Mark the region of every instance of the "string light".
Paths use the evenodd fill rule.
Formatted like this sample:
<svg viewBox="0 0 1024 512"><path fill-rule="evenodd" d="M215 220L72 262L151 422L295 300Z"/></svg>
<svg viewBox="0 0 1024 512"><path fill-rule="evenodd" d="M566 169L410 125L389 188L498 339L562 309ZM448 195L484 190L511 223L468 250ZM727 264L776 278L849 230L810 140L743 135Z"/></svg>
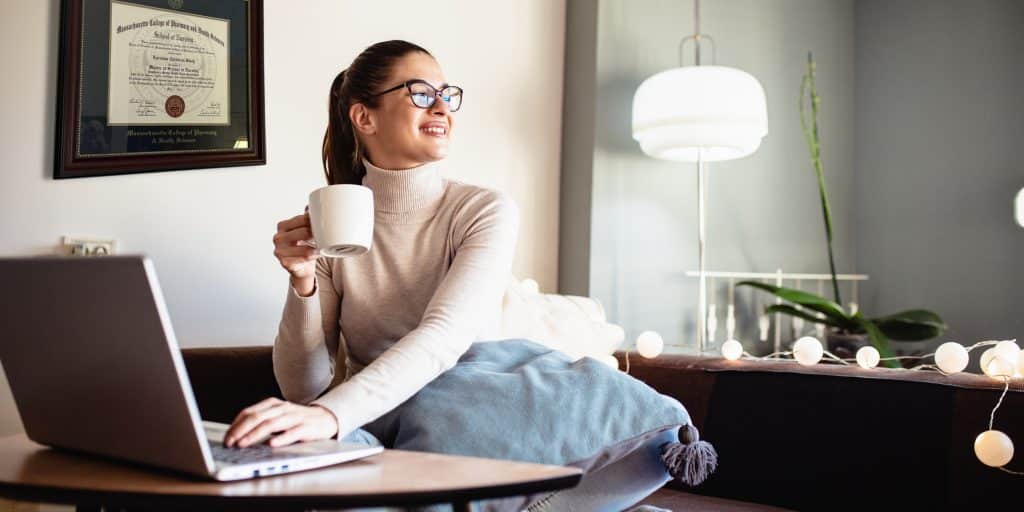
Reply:
<svg viewBox="0 0 1024 512"><path fill-rule="evenodd" d="M1012 340L1008 346L1006 341L1001 341L991 348L982 353L980 361L981 368L983 372L990 377L998 379L1005 377L1013 377L1017 370L1016 360L1020 350ZM1016 348L1016 351L1011 349Z"/></svg>
<svg viewBox="0 0 1024 512"><path fill-rule="evenodd" d="M738 340L730 339L722 344L721 350L723 357L729 360L738 360L743 354L743 349L742 345Z"/></svg>
<svg viewBox="0 0 1024 512"><path fill-rule="evenodd" d="M824 351L820 341L813 337L808 336L798 339L793 345L793 357L799 364L807 366L817 364L822 358Z"/></svg>
<svg viewBox="0 0 1024 512"><path fill-rule="evenodd" d="M654 358L660 355L664 348L664 342L661 336L656 331L643 331L638 337L636 341L637 352L642 356L649 359Z"/></svg>
<svg viewBox="0 0 1024 512"><path fill-rule="evenodd" d="M967 350L961 344L954 342L946 342L939 346L934 355L935 361L940 370L948 374L954 374L962 371L967 367L969 360L969 355Z"/></svg>
<svg viewBox="0 0 1024 512"><path fill-rule="evenodd" d="M1014 452L1014 446L1010 438L1003 432L996 430L987 430L976 437L974 444L974 448L976 455L981 462L989 466L998 468L1006 465L1012 459Z"/></svg>
<svg viewBox="0 0 1024 512"><path fill-rule="evenodd" d="M980 462L1010 474L1024 476L1024 472L1011 470L1003 467L1013 459L1014 447L1012 440L1004 433L993 428L995 415L1009 390L1010 380L1014 377L1020 378L1024 371L1024 353L1014 340L992 341L982 341L966 347L955 342L947 342L940 345L935 353L921 356L901 356L882 358L875 347L863 347L859 349L854 360L843 359L823 349L820 341L814 337L806 336L794 342L792 351L781 351L762 356L754 356L744 351L741 343L734 339L727 340L721 347L722 357L733 362L744 357L755 360L780 359L791 355L800 365L815 365L824 357L839 364L849 365L854 361L864 369L875 368L880 361L924 359L934 357L935 364L922 364L905 370L899 369L895 371L933 370L944 375L959 373L965 369L969 360L969 353L977 348L990 347L983 353L982 369L988 376L1004 380L1004 389L990 415L988 429L977 436L974 443L975 453ZM626 367L625 372L629 374L629 350L625 354ZM661 344L657 347L659 355L664 344L660 337L656 337ZM618 361L610 355L614 368L618 368ZM638 350L641 343L638 337Z"/></svg>
<svg viewBox="0 0 1024 512"><path fill-rule="evenodd" d="M1021 352L1021 349L1014 340L1005 340L997 343L993 348L996 355L1002 358L1004 358L1014 363Z"/></svg>
<svg viewBox="0 0 1024 512"><path fill-rule="evenodd" d="M876 367L880 361L880 354L877 349L871 346L864 346L859 349L856 354L856 360L859 366L865 369L871 369Z"/></svg>

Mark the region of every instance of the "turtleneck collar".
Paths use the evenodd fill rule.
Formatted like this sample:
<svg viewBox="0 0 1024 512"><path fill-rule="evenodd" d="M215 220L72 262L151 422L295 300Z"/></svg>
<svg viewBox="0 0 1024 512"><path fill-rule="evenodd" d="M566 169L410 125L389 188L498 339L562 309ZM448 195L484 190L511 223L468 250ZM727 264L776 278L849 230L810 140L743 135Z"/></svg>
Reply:
<svg viewBox="0 0 1024 512"><path fill-rule="evenodd" d="M444 192L444 183L438 162L430 162L417 167L405 170L391 170L377 167L364 158L363 162L367 172L361 183L373 191L375 210L379 218L383 213L384 220L397 221L408 221L428 218L436 212Z"/></svg>

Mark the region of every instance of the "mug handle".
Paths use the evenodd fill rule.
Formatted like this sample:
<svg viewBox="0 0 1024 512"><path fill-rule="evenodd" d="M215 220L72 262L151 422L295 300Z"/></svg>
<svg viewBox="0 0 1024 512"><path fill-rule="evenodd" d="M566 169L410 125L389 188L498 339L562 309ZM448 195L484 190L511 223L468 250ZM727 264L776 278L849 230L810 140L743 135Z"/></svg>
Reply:
<svg viewBox="0 0 1024 512"><path fill-rule="evenodd" d="M301 240L297 242L297 245L305 246L313 248L318 248L315 239L311 239L307 240ZM305 207L304 213L308 215L309 211L309 207L308 203Z"/></svg>

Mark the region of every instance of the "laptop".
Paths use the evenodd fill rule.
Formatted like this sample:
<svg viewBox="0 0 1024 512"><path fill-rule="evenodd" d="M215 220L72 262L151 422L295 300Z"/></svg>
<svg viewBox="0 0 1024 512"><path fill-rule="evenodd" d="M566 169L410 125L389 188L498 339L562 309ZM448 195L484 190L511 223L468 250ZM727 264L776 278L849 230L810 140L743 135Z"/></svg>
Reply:
<svg viewBox="0 0 1024 512"><path fill-rule="evenodd" d="M92 257L0 258L0 286L5 298L0 311L0 359L28 437L39 444L157 466L223 481L235 480L300 471L367 457L382 452L383 448L326 439L274 448L263 442L246 448L224 448L223 435L229 425L201 420L152 262L146 255Z"/></svg>

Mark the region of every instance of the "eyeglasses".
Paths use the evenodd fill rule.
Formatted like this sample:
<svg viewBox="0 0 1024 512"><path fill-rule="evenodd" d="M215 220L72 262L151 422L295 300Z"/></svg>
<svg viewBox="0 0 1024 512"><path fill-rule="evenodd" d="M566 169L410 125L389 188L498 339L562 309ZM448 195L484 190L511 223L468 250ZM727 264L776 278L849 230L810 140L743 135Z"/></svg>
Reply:
<svg viewBox="0 0 1024 512"><path fill-rule="evenodd" d="M391 88L373 95L375 97L401 89L406 88L409 92L412 103L417 107L426 109L434 105L435 101L439 97L448 104L450 112L456 112L461 106L463 91L460 87L448 85L439 90L435 88L425 81L420 79L412 79Z"/></svg>

